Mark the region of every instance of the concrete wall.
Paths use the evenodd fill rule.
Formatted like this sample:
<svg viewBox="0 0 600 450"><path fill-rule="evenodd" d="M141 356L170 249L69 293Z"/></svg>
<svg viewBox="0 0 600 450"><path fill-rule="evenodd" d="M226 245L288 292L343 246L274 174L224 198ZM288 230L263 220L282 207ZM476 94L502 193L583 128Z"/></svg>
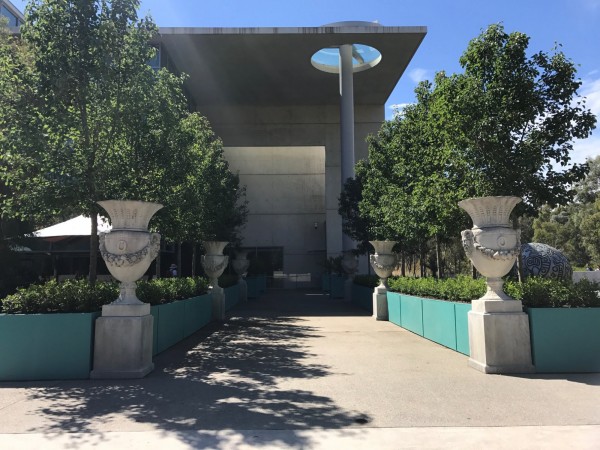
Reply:
<svg viewBox="0 0 600 450"><path fill-rule="evenodd" d="M337 212L341 183L340 133L339 126L339 106L258 107L240 106L208 106L199 108L201 113L208 118L216 134L220 136L226 148L226 155L234 170L239 170L243 183L249 186L251 218L244 234L244 245L283 245L285 269L286 273L319 273L323 270L318 264L325 255L315 256L315 251L325 250L328 256L338 256L342 249L341 218ZM365 140L368 134L377 132L385 118L383 105L356 105L355 110L355 145L356 161L367 158L368 150ZM272 191L271 186L278 186L282 181L285 186L284 190L270 192L268 197L260 198L259 192ZM310 236L306 234L314 232L314 221L319 222L318 232ZM265 225L271 230L264 234L260 231ZM316 157L314 164L303 160ZM318 193L323 185L323 166L324 170L324 192ZM244 156L244 149L254 154ZM324 194L324 201L315 200ZM292 223L302 217L301 223ZM325 223L324 237L321 226ZM262 157L259 164L255 157ZM299 188L303 195L296 195ZM273 165L267 162L273 158Z"/></svg>

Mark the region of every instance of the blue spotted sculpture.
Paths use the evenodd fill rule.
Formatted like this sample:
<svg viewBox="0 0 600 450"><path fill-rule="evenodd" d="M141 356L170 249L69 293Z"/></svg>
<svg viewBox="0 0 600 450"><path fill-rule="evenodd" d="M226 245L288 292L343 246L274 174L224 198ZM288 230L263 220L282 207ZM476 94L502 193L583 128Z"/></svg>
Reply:
<svg viewBox="0 0 600 450"><path fill-rule="evenodd" d="M530 243L521 245L521 251L522 273L525 277L530 276L538 276L542 277L568 280L572 279L573 271L568 259L558 250L548 245L539 243Z"/></svg>

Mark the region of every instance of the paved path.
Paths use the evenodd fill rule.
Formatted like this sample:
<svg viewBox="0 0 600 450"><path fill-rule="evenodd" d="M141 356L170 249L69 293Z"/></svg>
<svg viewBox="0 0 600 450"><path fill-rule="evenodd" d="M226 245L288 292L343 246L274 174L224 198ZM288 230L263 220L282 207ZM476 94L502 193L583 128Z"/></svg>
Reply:
<svg viewBox="0 0 600 450"><path fill-rule="evenodd" d="M208 327L155 358L156 370L144 379L133 381L101 381L95 380L17 383L0 383L0 448L145 448L377 448L566 448L600 448L600 374L525 375L521 376L485 375L467 367L467 357L423 339L388 322L378 322L356 308L311 291L294 293L279 291L234 309L227 324Z"/></svg>

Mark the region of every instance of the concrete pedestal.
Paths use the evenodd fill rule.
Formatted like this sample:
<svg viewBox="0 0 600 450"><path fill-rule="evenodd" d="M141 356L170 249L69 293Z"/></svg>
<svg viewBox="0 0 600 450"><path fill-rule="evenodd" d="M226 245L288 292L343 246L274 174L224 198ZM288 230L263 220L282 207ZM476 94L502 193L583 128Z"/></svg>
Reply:
<svg viewBox="0 0 600 450"><path fill-rule="evenodd" d="M95 330L94 363L90 377L94 379L119 379L142 378L154 369L152 358L153 330L153 317L150 313L150 304L130 305L124 305L112 304L103 306L102 315L96 321Z"/></svg>
<svg viewBox="0 0 600 450"><path fill-rule="evenodd" d="M223 288L217 286L212 288L210 292L212 296L212 316L213 320L220 321L225 321L225 296Z"/></svg>
<svg viewBox="0 0 600 450"><path fill-rule="evenodd" d="M472 304L472 309L468 315L468 320L470 351L469 366L484 373L532 373L536 370L532 364L530 334L528 317L522 310L522 302L515 300L474 300Z"/></svg>
<svg viewBox="0 0 600 450"><path fill-rule="evenodd" d="M376 320L380 320L385 321L389 320L388 314L387 295L387 289L383 286L378 286L374 288L373 299L373 316Z"/></svg>

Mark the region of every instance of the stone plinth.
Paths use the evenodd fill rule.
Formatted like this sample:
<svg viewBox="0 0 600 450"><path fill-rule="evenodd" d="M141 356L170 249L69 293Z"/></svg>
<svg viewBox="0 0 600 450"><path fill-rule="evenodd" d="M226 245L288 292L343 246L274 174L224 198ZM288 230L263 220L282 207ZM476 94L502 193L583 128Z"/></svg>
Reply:
<svg viewBox="0 0 600 450"><path fill-rule="evenodd" d="M373 299L373 317L377 320L387 321L389 319L388 316L387 291L386 286L381 285L374 288Z"/></svg>
<svg viewBox="0 0 600 450"><path fill-rule="evenodd" d="M528 317L522 310L522 302L515 300L474 300L472 304L472 309L468 315L470 353L469 366L484 373L532 373L536 370L532 364L530 334Z"/></svg>
<svg viewBox="0 0 600 450"><path fill-rule="evenodd" d="M113 305L103 306L103 315L96 320L95 335L94 362L93 369L90 375L92 379L113 379L142 378L154 369L152 358L153 332L153 317L150 313L150 305Z"/></svg>

